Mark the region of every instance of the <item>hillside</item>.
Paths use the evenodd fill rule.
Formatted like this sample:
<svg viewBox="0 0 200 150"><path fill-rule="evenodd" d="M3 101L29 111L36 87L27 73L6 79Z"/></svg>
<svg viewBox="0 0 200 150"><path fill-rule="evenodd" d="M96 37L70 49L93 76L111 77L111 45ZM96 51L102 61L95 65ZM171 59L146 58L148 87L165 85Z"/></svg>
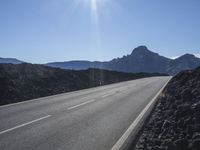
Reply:
<svg viewBox="0 0 200 150"><path fill-rule="evenodd" d="M135 150L144 150L148 149L165 150L199 150L200 148L200 87L200 67L194 70L184 71L180 73L172 79L163 92L162 96L159 100L152 114L141 132L140 136L136 145Z"/></svg>
<svg viewBox="0 0 200 150"><path fill-rule="evenodd" d="M41 97L62 93L72 91L104 85L118 82L130 80L145 77L155 76L159 76L161 74L155 74L137 73L139 74L124 73L113 71L109 71L97 69L91 69L79 71L69 70L64 70L56 68L47 67L42 65L37 65L27 64L22 64L15 65L11 64L0 64L0 105L17 102L31 99Z"/></svg>

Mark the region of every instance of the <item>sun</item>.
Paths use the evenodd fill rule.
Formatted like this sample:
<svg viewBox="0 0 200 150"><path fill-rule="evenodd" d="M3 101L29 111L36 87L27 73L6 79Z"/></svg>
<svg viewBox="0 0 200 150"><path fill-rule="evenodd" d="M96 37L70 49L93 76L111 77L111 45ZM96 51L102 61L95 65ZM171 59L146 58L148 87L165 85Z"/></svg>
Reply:
<svg viewBox="0 0 200 150"><path fill-rule="evenodd" d="M90 0L91 9L94 11L97 11L97 0Z"/></svg>
<svg viewBox="0 0 200 150"><path fill-rule="evenodd" d="M78 0L81 1L88 3L90 5L90 9L93 11L99 11L97 10L101 8L98 8L101 6L99 5L104 5L108 3L106 2L110 2L113 0Z"/></svg>

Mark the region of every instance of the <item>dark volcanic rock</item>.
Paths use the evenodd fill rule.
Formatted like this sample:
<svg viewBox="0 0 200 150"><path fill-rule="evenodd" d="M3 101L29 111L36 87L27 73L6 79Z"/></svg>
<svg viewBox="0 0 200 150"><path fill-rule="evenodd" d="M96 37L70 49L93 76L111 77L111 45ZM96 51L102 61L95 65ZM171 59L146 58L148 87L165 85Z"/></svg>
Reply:
<svg viewBox="0 0 200 150"><path fill-rule="evenodd" d="M156 76L160 76L160 74L152 74L140 73L136 74L128 73L123 73L114 71L110 71L99 69L89 69L80 71L70 70L66 70L39 65L35 65L29 64L23 63L25 64L12 65L14 64L0 64L0 105L17 102L31 99L41 97L62 93L72 91L103 85L124 81L145 77Z"/></svg>
<svg viewBox="0 0 200 150"><path fill-rule="evenodd" d="M192 142L189 147L189 150L199 150L200 148L200 139L197 139L193 141Z"/></svg>
<svg viewBox="0 0 200 150"><path fill-rule="evenodd" d="M173 78L164 90L162 96L159 100L150 118L145 126L138 139L134 148L132 149L139 150L150 150L154 149L177 150L200 150L200 67L192 71L183 71Z"/></svg>

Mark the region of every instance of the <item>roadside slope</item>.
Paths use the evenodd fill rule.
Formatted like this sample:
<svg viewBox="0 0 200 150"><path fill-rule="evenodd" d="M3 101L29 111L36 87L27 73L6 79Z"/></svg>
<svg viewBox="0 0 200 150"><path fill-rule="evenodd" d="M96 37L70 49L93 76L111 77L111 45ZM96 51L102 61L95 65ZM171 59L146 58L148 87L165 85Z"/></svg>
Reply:
<svg viewBox="0 0 200 150"><path fill-rule="evenodd" d="M165 89L149 119L141 132L137 142L133 149L138 150L170 150L199 150L200 146L200 85L200 68L196 68L198 69L188 71L184 71L180 73L172 79Z"/></svg>
<svg viewBox="0 0 200 150"><path fill-rule="evenodd" d="M152 74L140 73L136 74L128 73L124 73L113 71L109 71L98 69L91 69L79 71L69 70L64 70L57 68L53 68L41 65L37 65L29 64L24 63L24 64L15 65L11 64L0 64L0 105L12 103L32 99L47 96L68 92L73 91L84 89L118 82L131 80L146 77L157 76L161 76L161 74Z"/></svg>

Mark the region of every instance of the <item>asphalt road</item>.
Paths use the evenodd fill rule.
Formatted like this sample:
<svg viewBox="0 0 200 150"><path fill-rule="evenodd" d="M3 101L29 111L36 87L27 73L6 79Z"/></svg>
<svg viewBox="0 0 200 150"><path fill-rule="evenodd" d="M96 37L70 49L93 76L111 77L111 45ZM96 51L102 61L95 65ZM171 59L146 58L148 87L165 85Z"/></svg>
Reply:
<svg viewBox="0 0 200 150"><path fill-rule="evenodd" d="M125 82L74 92L33 100L28 102L5 106L0 106L0 150L110 150L144 108L158 92L169 79L169 77L152 77Z"/></svg>

